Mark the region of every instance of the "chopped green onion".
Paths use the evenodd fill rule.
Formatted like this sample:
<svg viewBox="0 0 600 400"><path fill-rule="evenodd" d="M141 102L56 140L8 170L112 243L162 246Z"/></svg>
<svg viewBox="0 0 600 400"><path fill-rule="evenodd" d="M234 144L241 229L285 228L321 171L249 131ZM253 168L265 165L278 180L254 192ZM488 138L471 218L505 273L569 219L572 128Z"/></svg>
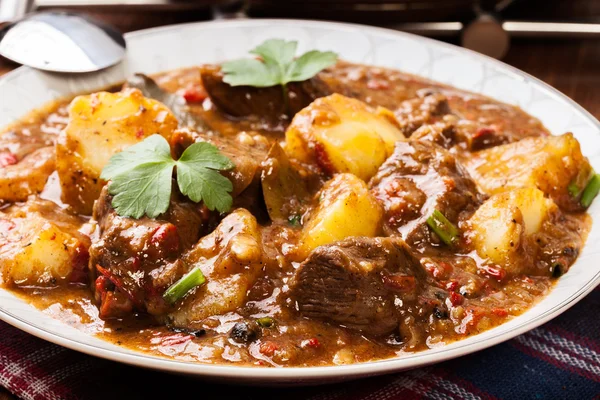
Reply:
<svg viewBox="0 0 600 400"><path fill-rule="evenodd" d="M301 223L301 216L296 214L295 215L291 215L288 219L289 224L293 226L299 226Z"/></svg>
<svg viewBox="0 0 600 400"><path fill-rule="evenodd" d="M257 319L257 323L262 327L269 328L273 326L274 324L274 319L270 317L263 317Z"/></svg>
<svg viewBox="0 0 600 400"><path fill-rule="evenodd" d="M440 238L445 244L450 246L454 244L458 238L459 232L457 227L453 224L438 210L434 210L432 214L427 220L427 224Z"/></svg>
<svg viewBox="0 0 600 400"><path fill-rule="evenodd" d="M590 206L592 202L597 195L600 190L600 174L595 174L588 183L583 192L581 198L581 205L586 208Z"/></svg>
<svg viewBox="0 0 600 400"><path fill-rule="evenodd" d="M195 267L175 283L172 285L164 292L163 297L168 303L172 304L183 298L190 290L197 286L201 285L205 282L205 278L202 272L199 267Z"/></svg>

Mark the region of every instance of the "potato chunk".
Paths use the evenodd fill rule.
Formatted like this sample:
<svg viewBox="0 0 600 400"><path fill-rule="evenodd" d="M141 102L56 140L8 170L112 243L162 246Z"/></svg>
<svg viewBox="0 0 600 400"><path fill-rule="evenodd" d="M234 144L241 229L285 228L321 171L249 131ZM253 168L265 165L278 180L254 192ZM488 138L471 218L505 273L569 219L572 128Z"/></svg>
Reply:
<svg viewBox="0 0 600 400"><path fill-rule="evenodd" d="M158 133L168 140L177 126L177 120L165 105L154 100L145 98L138 89L129 89L122 92L114 93L101 92L77 97L71 102L69 109L69 123L59 136L56 146L56 167L60 178L62 191L62 201L73 206L76 211L85 214L91 214L93 203L98 197L103 184L99 178L102 170L112 155L142 140L148 136Z"/></svg>
<svg viewBox="0 0 600 400"><path fill-rule="evenodd" d="M488 199L475 213L469 220L470 230L469 236L472 244L479 256L504 267L506 271L513 274L522 273L520 268L527 267L530 262L524 262L523 256L532 256L536 251L525 251L528 246L527 240L540 231L543 222L549 218L552 213L558 210L557 206L552 200L545 197L543 192L535 188L524 188L497 194Z"/></svg>
<svg viewBox="0 0 600 400"><path fill-rule="evenodd" d="M467 169L482 191L488 194L494 194L518 188L537 188L549 196L562 208L569 210L576 210L580 208L577 197L570 194L568 188L571 183L577 183L583 189L591 174L592 170L587 158L582 155L579 143L570 132L560 136L538 137L527 138L517 142L495 147L475 153L472 158L466 160Z"/></svg>
<svg viewBox="0 0 600 400"><path fill-rule="evenodd" d="M369 191L366 184L355 176L347 173L337 175L327 183L317 195L319 202L318 206L312 211L305 223L297 251L299 258L304 259L316 247L354 236L375 237L381 229L381 222L383 211L381 206L373 195Z"/></svg>
<svg viewBox="0 0 600 400"><path fill-rule="evenodd" d="M361 101L336 94L315 100L296 115L286 133L286 150L290 156L304 162L316 162L326 173L349 172L366 181L374 175L379 167L393 151L395 142L404 138L398 128L382 112L378 113Z"/></svg>
<svg viewBox="0 0 600 400"><path fill-rule="evenodd" d="M85 273L87 267L89 239L75 229L84 222L78 218L68 214L49 201L34 199L21 206L13 206L0 214L0 273L3 282L20 285L53 286L60 282L85 280Z"/></svg>
<svg viewBox="0 0 600 400"><path fill-rule="evenodd" d="M55 153L53 147L43 147L26 156L14 165L8 165L4 167L0 167L0 199L9 202L25 201L29 195L41 192L45 185L48 178L53 171L55 166Z"/></svg>
<svg viewBox="0 0 600 400"><path fill-rule="evenodd" d="M190 266L199 265L206 279L206 283L187 296L178 306L176 310L168 315L168 319L175 326L190 328L198 328L194 325L213 315L220 315L233 311L242 306L246 300L246 293L254 283L263 266L262 241L257 222L254 216L244 209L237 209L226 217L212 233L204 237L187 253L183 257L184 262Z"/></svg>

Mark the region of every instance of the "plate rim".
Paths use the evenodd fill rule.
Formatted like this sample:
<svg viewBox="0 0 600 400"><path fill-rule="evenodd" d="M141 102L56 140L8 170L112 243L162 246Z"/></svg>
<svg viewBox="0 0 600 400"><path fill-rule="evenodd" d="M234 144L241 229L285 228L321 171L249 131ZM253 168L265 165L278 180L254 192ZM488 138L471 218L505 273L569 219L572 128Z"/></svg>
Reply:
<svg viewBox="0 0 600 400"><path fill-rule="evenodd" d="M533 318L522 322L509 331L500 331L490 337L453 347L449 349L445 346L426 352L418 352L405 356L354 364L307 367L264 368L260 367L214 364L168 359L125 349L106 349L65 337L41 327L37 326L6 310L0 309L0 319L21 330L42 339L67 348L97 357L141 367L206 377L252 381L259 379L264 382L304 382L341 379L345 380L365 376L369 376L401 371L444 361L460 356L476 352L511 339L541 325L565 312L589 293L600 283L600 271L573 294L558 304ZM124 34L127 40L143 36L159 34L192 26L217 25L236 27L268 24L272 22L303 26L309 30L311 26L336 27L340 29L360 29L390 36L407 37L439 47L444 47L455 53L462 53L530 81L553 98L571 107L600 130L600 122L588 111L565 94L535 77L503 62L461 47L429 38L390 29L350 23L310 20L284 19L250 19L242 20L208 21L183 23L140 30ZM0 81L7 80L30 69L27 67L20 67L0 77ZM584 248L592 244L588 240Z"/></svg>

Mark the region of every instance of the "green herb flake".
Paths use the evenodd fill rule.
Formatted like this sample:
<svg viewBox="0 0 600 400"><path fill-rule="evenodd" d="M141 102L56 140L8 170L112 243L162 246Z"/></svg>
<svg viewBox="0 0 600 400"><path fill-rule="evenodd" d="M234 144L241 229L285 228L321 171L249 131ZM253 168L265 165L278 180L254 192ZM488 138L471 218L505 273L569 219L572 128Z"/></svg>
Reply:
<svg viewBox="0 0 600 400"><path fill-rule="evenodd" d="M199 267L195 267L174 284L172 285L164 292L163 297L166 302L170 304L173 304L184 297L190 290L205 283L206 280L202 272Z"/></svg>
<svg viewBox="0 0 600 400"><path fill-rule="evenodd" d="M177 167L177 182L180 192L195 202L203 201L209 209L224 212L231 208L232 200L230 193L233 188L232 183L218 171L234 168L234 164L213 145L206 142L194 143L186 149L179 160L172 159L168 142L162 136L155 134L111 157L101 174L102 179L109 181L108 191L113 196L112 205L119 215L138 219L145 215L153 219L168 210L172 187L173 169Z"/></svg>
<svg viewBox="0 0 600 400"><path fill-rule="evenodd" d="M296 214L288 217L288 221L291 226L300 226L301 224L301 216Z"/></svg>
<svg viewBox="0 0 600 400"><path fill-rule="evenodd" d="M263 318L258 318L256 321L260 326L265 328L269 328L273 326L275 322L273 318L269 317L261 317Z"/></svg>
<svg viewBox="0 0 600 400"><path fill-rule="evenodd" d="M455 244L458 239L459 231L457 227L453 224L438 210L434 210L433 214L426 220L427 224L440 238L445 244L451 246Z"/></svg>

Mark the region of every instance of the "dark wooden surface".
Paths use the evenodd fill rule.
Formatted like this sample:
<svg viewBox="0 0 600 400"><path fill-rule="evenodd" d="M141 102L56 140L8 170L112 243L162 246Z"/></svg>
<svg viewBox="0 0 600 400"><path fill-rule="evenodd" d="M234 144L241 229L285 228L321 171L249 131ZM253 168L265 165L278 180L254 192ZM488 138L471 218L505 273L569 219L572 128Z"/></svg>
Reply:
<svg viewBox="0 0 600 400"><path fill-rule="evenodd" d="M600 117L600 39L573 40L521 39L514 40L508 54L503 61L533 75L561 91L576 101L598 118ZM154 25L187 21L200 15L189 16L165 15L159 16L121 13L117 16L101 14L95 16L111 21L124 30L133 30ZM18 66L5 60L0 59L0 75L6 73ZM4 389L0 388L0 400L9 400L13 399Z"/></svg>

